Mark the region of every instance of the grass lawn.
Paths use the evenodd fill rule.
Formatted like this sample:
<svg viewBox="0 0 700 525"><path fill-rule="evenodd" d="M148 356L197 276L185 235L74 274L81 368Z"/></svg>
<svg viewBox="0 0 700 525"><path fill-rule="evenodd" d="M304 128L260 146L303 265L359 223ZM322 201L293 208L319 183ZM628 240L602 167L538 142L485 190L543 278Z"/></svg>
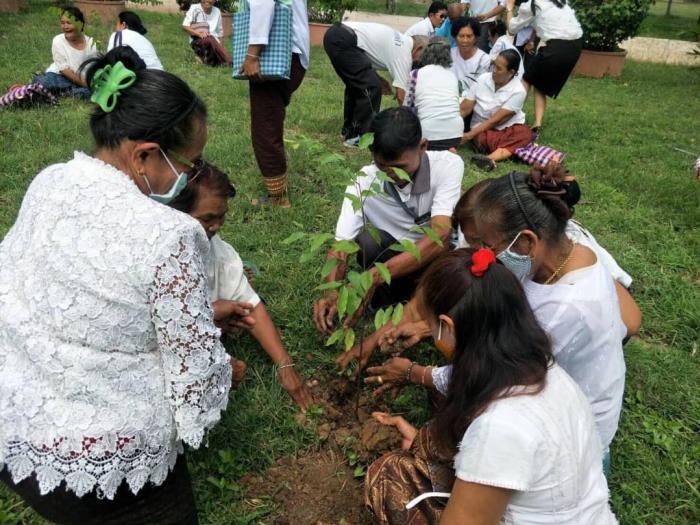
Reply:
<svg viewBox="0 0 700 525"><path fill-rule="evenodd" d="M642 335L625 346L628 373L622 422L612 448L611 500L621 524L691 525L700 522L700 364L697 349L700 326L700 184L692 179L691 166L694 158L672 151L672 145L700 154L696 120L700 112L700 69L627 62L623 78L598 80L574 78L548 110L542 141L568 153L568 166L579 178L584 195L576 215L635 279L634 291L645 317ZM264 297L301 372L308 377L332 376L335 352L325 348L310 324L310 311L320 273L321 258L309 265L298 264L298 247L280 244L293 231L332 232L342 197L338 168L318 164L319 155L304 146L289 151L293 210L254 209L247 203L262 190L249 139L249 113L246 82L231 80L229 70L196 66L177 16L144 13L143 18L164 66L188 81L210 105L210 135L206 156L230 173L239 190L222 236L262 269L255 286ZM276 382L273 367L250 340L243 338L228 348L249 363L249 376L232 398L221 423L209 434L208 447L189 455L202 524L263 524L270 505L252 508L239 481L245 472L262 470L284 455L320 446L313 432L295 423L295 411ZM4 236L15 220L24 192L36 173L49 164L70 159L74 150L92 151L87 122L90 105L64 99L58 107L0 113L0 236ZM342 110L342 86L321 49L313 49L312 67L290 106L287 121L289 137L310 136L328 151L347 154L347 164L357 169L369 161L367 152L343 152L339 139ZM51 39L59 30L57 19L47 12L49 3L35 2L25 15L0 15L0 75L4 85L29 81L32 73L49 65ZM4 489L0 487L0 525L43 522ZM105 42L109 33L105 28L88 27L88 33ZM507 162L499 165L498 175L522 166ZM479 179L477 172L467 172L465 186Z"/></svg>
<svg viewBox="0 0 700 525"><path fill-rule="evenodd" d="M639 36L684 40L697 42L700 38L700 24L698 24L700 13L700 3L679 3L673 2L670 16L666 16L667 1L662 0L658 0L653 4L647 17L643 22L640 28Z"/></svg>

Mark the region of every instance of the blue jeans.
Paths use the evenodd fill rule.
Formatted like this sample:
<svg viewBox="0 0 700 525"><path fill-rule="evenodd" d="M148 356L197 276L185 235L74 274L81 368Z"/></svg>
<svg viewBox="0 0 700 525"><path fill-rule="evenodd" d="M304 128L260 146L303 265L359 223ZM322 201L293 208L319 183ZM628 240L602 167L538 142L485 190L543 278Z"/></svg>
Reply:
<svg viewBox="0 0 700 525"><path fill-rule="evenodd" d="M72 96L81 99L89 99L91 93L88 88L77 85L61 74L48 72L40 75L35 75L32 81L34 83L39 83L52 93L56 95L61 95Z"/></svg>

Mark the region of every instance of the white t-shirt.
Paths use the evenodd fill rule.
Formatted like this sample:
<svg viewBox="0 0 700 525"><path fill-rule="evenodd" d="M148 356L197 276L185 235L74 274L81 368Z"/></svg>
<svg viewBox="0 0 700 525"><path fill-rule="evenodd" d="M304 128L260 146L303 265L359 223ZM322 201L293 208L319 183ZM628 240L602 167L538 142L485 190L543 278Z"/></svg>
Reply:
<svg viewBox="0 0 700 525"><path fill-rule="evenodd" d="M144 36L137 32L129 29L121 30L122 38L122 45L127 46L132 48L146 64L147 69L163 70L164 69L151 42ZM108 44L108 51L114 48L117 35L116 31L110 36Z"/></svg>
<svg viewBox="0 0 700 525"><path fill-rule="evenodd" d="M430 37L434 36L435 32L435 28L433 26L428 16L420 21L410 27L405 33L406 36L411 36L420 35Z"/></svg>
<svg viewBox="0 0 700 525"><path fill-rule="evenodd" d="M633 280L631 276L621 268L609 252L599 244L593 235L579 223L573 220L569 220L566 227L566 233L567 237L589 248L594 251L599 260L605 267L616 281L626 288L631 286Z"/></svg>
<svg viewBox="0 0 700 525"><path fill-rule="evenodd" d="M392 85L405 91L408 89L408 79L412 66L412 57L413 41L412 37L404 35L388 26L376 23L356 22L343 22L343 24L353 29L356 34L359 48L365 52L376 70L388 70L393 80Z"/></svg>
<svg viewBox="0 0 700 525"><path fill-rule="evenodd" d="M506 6L506 0L461 0L461 3L469 4L469 16L475 17L486 13L492 10L498 6ZM497 15L481 21L481 23L493 22L497 20Z"/></svg>
<svg viewBox="0 0 700 525"><path fill-rule="evenodd" d="M212 7L211 11L208 15L203 9L199 3L195 4L192 4L188 10L183 21L182 26L190 26L195 23L207 22L209 29L209 34L219 40L223 37L223 33L221 11L216 7Z"/></svg>
<svg viewBox="0 0 700 525"><path fill-rule="evenodd" d="M507 49L511 49L518 53L521 58L517 74L517 79L522 79L524 72L524 64L523 57L514 45L513 45L511 37L507 35L500 36L490 49L489 56L493 66L493 63L501 52Z"/></svg>
<svg viewBox="0 0 700 525"><path fill-rule="evenodd" d="M77 74L80 67L84 61L97 53L93 38L84 34L85 42L85 46L83 50L79 50L70 45L62 32L53 38L51 50L53 61L46 70L47 74L48 72L59 74L66 69L70 69ZM81 72L81 78L85 78L85 72Z"/></svg>
<svg viewBox="0 0 700 525"><path fill-rule="evenodd" d="M481 50L477 49L475 54L471 58L466 60L461 57L458 46L451 49L452 62L452 71L461 83L461 89L466 92L476 81L481 74L490 71L491 64L489 56Z"/></svg>
<svg viewBox="0 0 700 525"><path fill-rule="evenodd" d="M307 7L306 0L291 0L292 16L292 52L300 54L300 63L306 70L309 66L310 48L310 42ZM257 44L268 45L270 32L274 15L275 0L249 0L248 4L250 12L249 35L249 44Z"/></svg>
<svg viewBox="0 0 700 525"><path fill-rule="evenodd" d="M454 138L463 136L464 122L460 114L459 101L459 83L452 70L436 65L428 65L418 70L415 91L415 104L420 121L424 138L431 140L441 140ZM408 103L408 97L405 97L404 103Z"/></svg>
<svg viewBox="0 0 700 525"><path fill-rule="evenodd" d="M473 112L471 122L472 128L492 117L500 108L515 112L511 118L495 127L498 131L516 124L525 124L525 115L522 109L527 96L527 92L518 78L514 76L509 82L496 91L492 73L488 72L481 75L476 82L464 96L465 99L476 101Z"/></svg>
<svg viewBox="0 0 700 525"><path fill-rule="evenodd" d="M225 241L217 234L210 239L210 247L209 258L207 262L207 270L209 297L212 302L221 299L251 303L255 308L260 302L260 298L250 285L245 274L243 263L239 255L233 247Z"/></svg>
<svg viewBox="0 0 700 525"><path fill-rule="evenodd" d="M587 399L571 378L559 366L555 365L548 370L543 390L535 394L514 395L492 402L485 411L472 422L465 433L454 461L456 475L460 480L513 490L501 522L516 525L614 525L617 521L608 504L608 487L602 468L602 451Z"/></svg>
<svg viewBox="0 0 700 525"><path fill-rule="evenodd" d="M522 29L532 25L541 41L545 43L550 39L573 40L581 38L583 34L581 26L576 18L575 13L568 3L559 8L549 0L537 0L536 14L532 12L531 2L524 3L519 6L517 16L511 19L508 30L513 35Z"/></svg>
<svg viewBox="0 0 700 525"><path fill-rule="evenodd" d="M412 183L401 189L397 187L399 196L406 205L416 211L417 216L451 216L461 192L461 184L464 172L464 162L458 155L445 151L427 151L428 166L424 165L425 157ZM397 241L408 239L415 242L425 235L421 232L411 231L416 225L413 218L389 195L382 192L366 199L364 205L364 212L368 221L377 228L391 234ZM336 240L354 240L363 228L362 210L354 210L350 199L345 197L337 223L335 236ZM365 190L369 190L376 181L381 187L381 182L376 178L377 167L373 164L361 168L365 175L357 178L357 184L346 187L346 192L358 196Z"/></svg>
<svg viewBox="0 0 700 525"><path fill-rule="evenodd" d="M622 405L626 369L622 347L622 340L628 331L622 320L617 296L612 277L599 259L594 265L565 274L559 281L551 285L538 284L528 279L523 284L529 303L539 323L551 339L556 362L573 378L589 400L603 447L609 447L617 430ZM449 382L451 366L433 369L434 384L439 391L446 393Z"/></svg>

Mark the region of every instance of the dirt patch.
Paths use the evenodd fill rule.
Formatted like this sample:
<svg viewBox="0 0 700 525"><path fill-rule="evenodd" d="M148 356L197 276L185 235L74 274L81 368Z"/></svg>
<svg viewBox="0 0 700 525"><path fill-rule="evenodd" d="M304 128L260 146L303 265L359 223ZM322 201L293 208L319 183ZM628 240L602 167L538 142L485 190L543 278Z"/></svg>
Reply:
<svg viewBox="0 0 700 525"><path fill-rule="evenodd" d="M251 507L260 506L262 498L270 497L276 509L263 521L276 525L367 525L371 523L364 509L362 487L360 482L353 477L353 469L347 465L345 457L331 450L323 450L295 458L289 457L283 458L262 474L247 476L240 481L247 487L248 503Z"/></svg>
<svg viewBox="0 0 700 525"><path fill-rule="evenodd" d="M373 419L369 419L363 425L360 435L361 445L367 454L378 453L382 453L399 448L402 440L401 436L395 428L383 425Z"/></svg>

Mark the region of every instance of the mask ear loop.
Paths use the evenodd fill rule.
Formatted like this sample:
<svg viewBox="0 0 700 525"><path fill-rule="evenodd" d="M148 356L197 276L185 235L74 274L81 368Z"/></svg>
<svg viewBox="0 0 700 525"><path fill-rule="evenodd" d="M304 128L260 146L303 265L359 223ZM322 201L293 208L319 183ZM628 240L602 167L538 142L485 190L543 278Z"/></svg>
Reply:
<svg viewBox="0 0 700 525"><path fill-rule="evenodd" d="M438 341L441 340L441 335L442 321L443 320L439 319L439 324L438 337L437 339Z"/></svg>

